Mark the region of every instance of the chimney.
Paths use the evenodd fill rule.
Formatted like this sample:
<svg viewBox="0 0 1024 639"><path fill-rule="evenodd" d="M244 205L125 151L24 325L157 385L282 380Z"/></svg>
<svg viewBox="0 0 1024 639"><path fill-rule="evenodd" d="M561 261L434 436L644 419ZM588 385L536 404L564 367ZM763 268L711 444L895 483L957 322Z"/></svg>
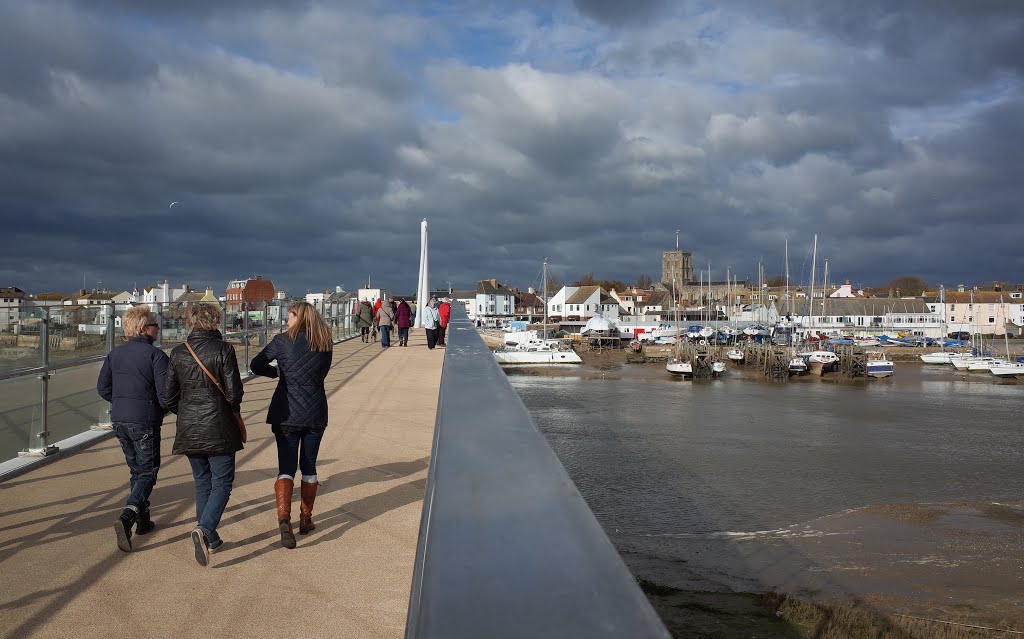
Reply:
<svg viewBox="0 0 1024 639"><path fill-rule="evenodd" d="M961 293L965 292L965 285L961 283L959 285L958 283L957 290L960 294Z"/></svg>
<svg viewBox="0 0 1024 639"><path fill-rule="evenodd" d="M994 291L997 292L1001 292L1002 290L1001 282L995 282L994 285Z"/></svg>

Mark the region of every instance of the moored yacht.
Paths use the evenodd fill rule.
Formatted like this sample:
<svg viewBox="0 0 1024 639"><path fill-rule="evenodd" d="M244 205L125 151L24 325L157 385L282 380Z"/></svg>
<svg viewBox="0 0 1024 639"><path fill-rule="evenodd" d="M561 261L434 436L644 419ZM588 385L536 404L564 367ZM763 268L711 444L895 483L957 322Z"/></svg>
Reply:
<svg viewBox="0 0 1024 639"><path fill-rule="evenodd" d="M888 377L894 375L894 365L892 360L884 353L880 351L867 351L866 373L869 377L880 378Z"/></svg>
<svg viewBox="0 0 1024 639"><path fill-rule="evenodd" d="M817 350L799 354L804 358L807 363L808 367L810 373L820 376L829 371L838 361L838 357L833 351L820 350Z"/></svg>

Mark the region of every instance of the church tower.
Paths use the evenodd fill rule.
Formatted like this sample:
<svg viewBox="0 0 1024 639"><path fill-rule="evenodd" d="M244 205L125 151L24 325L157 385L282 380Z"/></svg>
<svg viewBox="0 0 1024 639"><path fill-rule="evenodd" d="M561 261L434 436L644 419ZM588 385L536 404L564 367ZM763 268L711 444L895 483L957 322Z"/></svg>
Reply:
<svg viewBox="0 0 1024 639"><path fill-rule="evenodd" d="M692 253L681 251L679 247L679 237L680 231L676 230L676 246L675 250L667 251L663 251L661 283L671 290L673 277L675 278L675 285L678 287L693 280L692 259Z"/></svg>

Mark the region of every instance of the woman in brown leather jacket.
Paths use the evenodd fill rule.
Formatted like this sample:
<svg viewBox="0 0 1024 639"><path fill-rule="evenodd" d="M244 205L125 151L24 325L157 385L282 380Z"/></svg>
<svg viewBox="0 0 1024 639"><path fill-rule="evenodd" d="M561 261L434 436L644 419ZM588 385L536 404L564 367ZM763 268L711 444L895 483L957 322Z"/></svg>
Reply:
<svg viewBox="0 0 1024 639"><path fill-rule="evenodd" d="M166 389L167 409L177 415L176 432L172 453L187 455L195 484L197 526L191 534L196 560L202 567L210 564L210 553L223 543L217 532L217 528L231 493L235 471L235 454L243 448L242 435L234 415L240 411L243 389L233 346L224 341L219 329L221 311L211 304L199 303L185 308L184 321L191 331L185 342L171 350Z"/></svg>

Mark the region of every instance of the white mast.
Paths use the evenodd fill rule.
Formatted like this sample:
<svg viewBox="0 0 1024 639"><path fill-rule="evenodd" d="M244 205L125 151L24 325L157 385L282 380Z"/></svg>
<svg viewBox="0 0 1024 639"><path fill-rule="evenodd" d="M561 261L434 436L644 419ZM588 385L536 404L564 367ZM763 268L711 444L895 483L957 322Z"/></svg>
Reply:
<svg viewBox="0 0 1024 639"><path fill-rule="evenodd" d="M822 292L823 296L822 309L822 313L823 319L825 315L826 301L828 297L828 259L825 259L824 280Z"/></svg>
<svg viewBox="0 0 1024 639"><path fill-rule="evenodd" d="M812 268L811 272L809 296L810 302L810 313L808 319L808 328L813 327L814 323L813 319L814 317L814 307L813 302L815 273L816 267L816 258L817 236L815 233L814 238L812 256Z"/></svg>
<svg viewBox="0 0 1024 639"><path fill-rule="evenodd" d="M542 275L543 281L544 312L542 328L542 340L547 340L547 334L548 306L547 283L547 259L545 256L543 263Z"/></svg>
<svg viewBox="0 0 1024 639"><path fill-rule="evenodd" d="M788 256L788 236L785 239L785 283L788 315L792 316L792 302L789 289L790 283L790 276Z"/></svg>
<svg viewBox="0 0 1024 639"><path fill-rule="evenodd" d="M417 293L417 300L416 327L424 327L423 320L425 308L429 299L428 278L428 248L427 221L424 217L421 223L421 249Z"/></svg>

